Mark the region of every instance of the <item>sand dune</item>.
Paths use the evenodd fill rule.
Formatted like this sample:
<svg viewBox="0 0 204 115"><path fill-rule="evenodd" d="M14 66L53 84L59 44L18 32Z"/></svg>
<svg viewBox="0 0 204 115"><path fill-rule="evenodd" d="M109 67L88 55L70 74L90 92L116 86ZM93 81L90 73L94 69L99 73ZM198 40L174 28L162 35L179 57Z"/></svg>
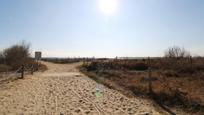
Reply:
<svg viewBox="0 0 204 115"><path fill-rule="evenodd" d="M84 115L88 114L93 115L142 115L146 114L153 115L158 115L159 113L154 107L152 103L146 100L138 98L128 98L117 91L108 88L104 86L101 86L102 93L100 97L95 96L96 89L99 85L94 81L79 72L76 68L77 64L56 64L45 62L41 62L48 66L48 70L44 72L40 72L36 73L32 76L26 76L25 79L19 80L6 84L0 88L0 114L41 114L58 115L62 114L67 115Z"/></svg>

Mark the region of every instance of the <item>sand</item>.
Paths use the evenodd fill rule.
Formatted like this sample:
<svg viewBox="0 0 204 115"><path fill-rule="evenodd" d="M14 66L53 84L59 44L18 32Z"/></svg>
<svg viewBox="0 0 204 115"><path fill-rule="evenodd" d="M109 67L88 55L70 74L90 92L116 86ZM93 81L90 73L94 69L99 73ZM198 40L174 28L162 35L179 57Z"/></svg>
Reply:
<svg viewBox="0 0 204 115"><path fill-rule="evenodd" d="M79 64L56 64L45 62L41 62L48 66L48 70L44 72L37 72L32 75L27 75L24 79L20 79L0 86L0 114L4 114L6 115L10 114L27 115L27 114L54 115L89 115L146 115L144 114L153 115L158 115L160 114L150 101L143 99L135 97L136 98L129 98L117 91L98 84L94 81L88 77L79 72L76 68ZM101 93L102 92L100 96L96 96L96 89L100 88Z"/></svg>

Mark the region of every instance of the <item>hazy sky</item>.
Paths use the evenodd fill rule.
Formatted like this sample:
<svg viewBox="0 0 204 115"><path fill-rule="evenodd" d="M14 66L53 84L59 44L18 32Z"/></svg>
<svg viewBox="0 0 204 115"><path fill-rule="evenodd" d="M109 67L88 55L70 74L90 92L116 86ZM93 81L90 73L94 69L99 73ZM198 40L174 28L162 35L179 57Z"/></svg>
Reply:
<svg viewBox="0 0 204 115"><path fill-rule="evenodd" d="M42 51L44 56L64 57L69 56L89 56L104 57L127 56L162 56L164 51L169 47L175 45L184 47L195 55L204 55L204 0L116 0L116 3L109 2L102 6L101 0L0 0L0 49L4 48L24 40L32 44L31 47L33 51L38 50Z"/></svg>

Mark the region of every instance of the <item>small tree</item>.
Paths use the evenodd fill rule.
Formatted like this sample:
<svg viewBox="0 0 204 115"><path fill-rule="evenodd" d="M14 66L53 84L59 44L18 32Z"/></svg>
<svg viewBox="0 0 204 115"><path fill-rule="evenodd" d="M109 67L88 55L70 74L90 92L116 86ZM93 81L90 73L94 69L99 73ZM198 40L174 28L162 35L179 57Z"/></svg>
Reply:
<svg viewBox="0 0 204 115"><path fill-rule="evenodd" d="M184 58L192 56L190 54L190 53L183 48L182 48L175 46L174 47L170 47L165 53L165 57L172 58L178 58L176 59L180 58Z"/></svg>
<svg viewBox="0 0 204 115"><path fill-rule="evenodd" d="M193 61L191 57L190 53L183 48L177 47L176 46L169 48L165 53L165 57L166 57L168 58L164 58L162 62L162 68L167 69L173 70L173 71L181 73L191 72L192 70Z"/></svg>
<svg viewBox="0 0 204 115"><path fill-rule="evenodd" d="M16 69L20 67L22 64L26 64L29 63L30 59L30 54L29 49L30 51L30 45L25 43L26 42L22 42L21 44L14 45L9 48L8 48L3 51L3 56L4 54L6 64L12 67L12 69Z"/></svg>

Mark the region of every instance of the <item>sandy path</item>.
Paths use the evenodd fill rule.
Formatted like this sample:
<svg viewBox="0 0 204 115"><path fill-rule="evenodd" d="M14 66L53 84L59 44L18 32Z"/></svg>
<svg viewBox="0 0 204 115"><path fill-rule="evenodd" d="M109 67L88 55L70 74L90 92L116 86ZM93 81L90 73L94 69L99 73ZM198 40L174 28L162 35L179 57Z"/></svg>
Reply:
<svg viewBox="0 0 204 115"><path fill-rule="evenodd" d="M46 62L42 62L47 65L49 70L42 73L36 73L32 76L26 76L25 79L15 81L4 85L0 87L0 114L41 114L58 115L62 114L67 115L84 115L88 114L93 115L133 115L143 115L147 113L155 115L159 114L155 109L151 103L146 100L143 100L139 98L128 98L123 95L117 91L104 87L103 89L103 93L101 97L96 97L95 94L97 83L86 76L80 73L76 68L77 64L54 64Z"/></svg>

